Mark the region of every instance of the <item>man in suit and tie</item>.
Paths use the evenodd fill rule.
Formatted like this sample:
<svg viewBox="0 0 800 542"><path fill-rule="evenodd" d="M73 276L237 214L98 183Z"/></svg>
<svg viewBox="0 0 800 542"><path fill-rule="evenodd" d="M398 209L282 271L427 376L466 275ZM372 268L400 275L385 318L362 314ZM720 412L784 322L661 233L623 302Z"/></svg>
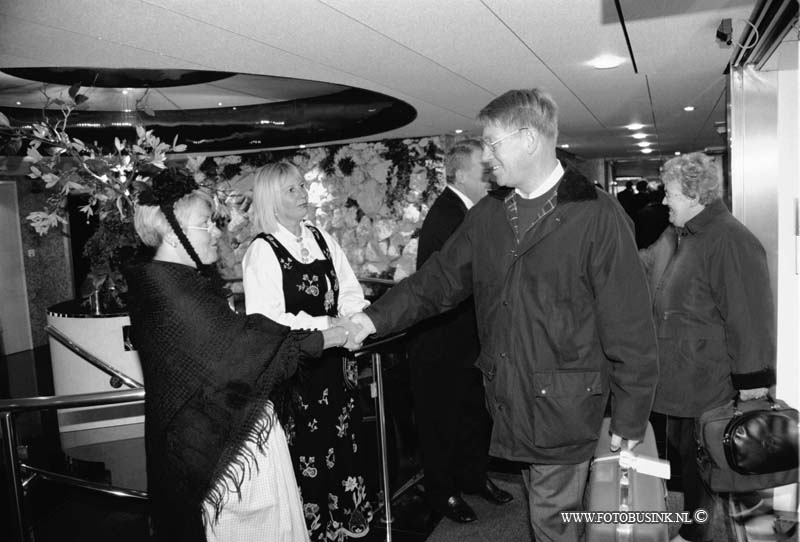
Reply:
<svg viewBox="0 0 800 542"><path fill-rule="evenodd" d="M424 485L429 503L437 511L458 522L466 523L476 519L475 511L462 499L462 493L476 493L498 505L512 500L512 496L495 485L486 475L491 422L486 406L481 373L474 365L480 350L473 299L469 297L452 310L424 322L413 332L409 347L412 389L415 406L415 418L419 433L423 459ZM445 163L447 186L432 206L423 223L419 240L417 269L442 246L463 221L469 209L488 192L481 158L483 150L481 141L468 139L456 143L447 154Z"/></svg>

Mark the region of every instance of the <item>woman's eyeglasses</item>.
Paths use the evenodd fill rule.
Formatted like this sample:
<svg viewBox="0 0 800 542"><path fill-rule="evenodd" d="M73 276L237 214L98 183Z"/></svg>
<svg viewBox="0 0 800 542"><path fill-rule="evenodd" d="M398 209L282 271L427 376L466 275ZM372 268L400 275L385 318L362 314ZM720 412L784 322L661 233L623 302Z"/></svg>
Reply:
<svg viewBox="0 0 800 542"><path fill-rule="evenodd" d="M216 224L212 222L211 222L206 226L186 226L186 229L190 229L201 230L205 231L209 234L211 234L214 229L216 228Z"/></svg>

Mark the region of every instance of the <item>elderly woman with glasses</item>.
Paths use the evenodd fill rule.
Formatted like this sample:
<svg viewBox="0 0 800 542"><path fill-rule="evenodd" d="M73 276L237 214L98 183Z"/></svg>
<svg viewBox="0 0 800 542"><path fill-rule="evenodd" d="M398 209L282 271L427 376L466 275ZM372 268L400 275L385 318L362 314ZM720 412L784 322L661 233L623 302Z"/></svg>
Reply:
<svg viewBox="0 0 800 542"><path fill-rule="evenodd" d="M276 386L292 376L302 360L321 356L323 348L344 345L348 335L343 327L331 327L322 332L294 331L259 314L243 316L229 310L221 280L212 266L217 259L217 243L220 233L212 220L211 200L186 173L167 170L154 178L152 190L140 196L135 212L135 229L144 244L156 249L152 260L131 265L126 270L133 341L141 360L146 384L145 433L148 484L155 532L160 541L217 541L260 540L295 542L308 541L301 504L284 433L270 399Z"/></svg>
<svg viewBox="0 0 800 542"><path fill-rule="evenodd" d="M650 281L660 360L660 372L652 411L667 415L667 445L680 456L685 511L705 508L710 514L715 510L713 496L700 479L696 466L695 421L703 412L727 402L738 394L743 401L763 397L775 380L775 317L765 251L758 239L730 213L722 199L722 179L719 166L710 156L697 152L676 157L666 162L661 170L666 192L663 203L669 208L670 225L654 244L640 252ZM676 540L711 541L711 522L682 525Z"/></svg>
<svg viewBox="0 0 800 542"><path fill-rule="evenodd" d="M308 195L302 173L292 164L281 162L266 165L256 172L251 213L258 234L249 247L243 261L243 272L246 313L261 313L293 329L326 329L334 325L351 325L344 316L360 311L367 305L360 285L341 248L333 237L304 221L309 209ZM288 394L291 398L290 421L286 427L309 530L312 541L338 541L366 536L372 514L364 478L365 463L359 439L361 420L359 399L355 389L357 382L357 367L341 352L331 351L321 363L301 367Z"/></svg>

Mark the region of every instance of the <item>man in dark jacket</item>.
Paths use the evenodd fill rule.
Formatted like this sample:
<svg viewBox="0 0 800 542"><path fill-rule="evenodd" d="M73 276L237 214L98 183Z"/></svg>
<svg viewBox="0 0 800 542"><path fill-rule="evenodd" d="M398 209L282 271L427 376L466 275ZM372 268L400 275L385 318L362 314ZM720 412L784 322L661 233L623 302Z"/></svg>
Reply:
<svg viewBox="0 0 800 542"><path fill-rule="evenodd" d="M474 366L480 350L473 298L469 297L452 310L421 323L413 334L409 344L412 389L415 407L415 418L420 437L425 480L426 497L433 508L454 520L466 523L476 519L475 511L462 499L461 492L478 493L489 501L501 504L512 500L512 496L495 485L487 476L488 453L491 419L486 409L481 372ZM435 252L439 250L464 219L469 208L486 195L487 187L484 177L481 141L472 139L459 142L447 153L445 165L447 185L430 209L421 228L417 260L417 269Z"/></svg>
<svg viewBox="0 0 800 542"><path fill-rule="evenodd" d="M584 526L562 521L560 511L581 510L589 467L610 395L612 445L618 447L624 437L630 447L644 436L658 373L655 337L645 276L637 254L629 218L609 194L598 190L578 172L564 169L556 158L557 108L551 97L535 89L510 91L490 102L478 115L485 142L483 159L490 164L500 188L479 202L439 252L430 257L426 264L354 319L364 328L356 340L371 332L386 334L448 309L474 294L481 350L477 364L482 372L493 425L490 454L530 465L525 471L533 529L537 540L580 540Z"/></svg>
<svg viewBox="0 0 800 542"><path fill-rule="evenodd" d="M695 420L704 412L729 401L738 393L741 400L761 398L775 382L776 337L774 308L765 250L756 237L731 215L722 200L722 180L717 164L704 153L690 153L665 162L662 173L666 191L664 202L669 209L670 226L655 243L641 253L650 281L662 369L652 410L667 415L667 445L679 458L685 510L692 511L702 507L712 515L715 507L713 496L702 482L696 468ZM708 522L682 525L675 541L712 541L710 517Z"/></svg>

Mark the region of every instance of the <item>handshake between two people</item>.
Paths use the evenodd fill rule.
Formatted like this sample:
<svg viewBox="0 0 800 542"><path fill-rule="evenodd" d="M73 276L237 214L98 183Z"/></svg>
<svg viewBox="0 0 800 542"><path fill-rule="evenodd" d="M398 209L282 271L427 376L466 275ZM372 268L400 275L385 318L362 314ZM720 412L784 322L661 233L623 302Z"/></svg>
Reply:
<svg viewBox="0 0 800 542"><path fill-rule="evenodd" d="M365 313L357 313L347 317L330 317L330 325L327 330L323 330L324 348L337 347L343 347L351 351L361 348L363 341L377 330L370 319Z"/></svg>

